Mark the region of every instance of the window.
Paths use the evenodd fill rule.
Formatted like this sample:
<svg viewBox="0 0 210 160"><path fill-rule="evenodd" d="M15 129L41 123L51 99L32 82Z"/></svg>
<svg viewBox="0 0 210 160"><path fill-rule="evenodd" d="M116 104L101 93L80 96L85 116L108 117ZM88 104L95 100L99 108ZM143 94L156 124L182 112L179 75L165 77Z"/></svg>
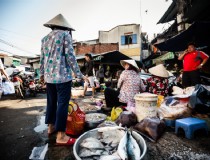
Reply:
<svg viewBox="0 0 210 160"><path fill-rule="evenodd" d="M121 36L121 45L137 44L137 34L133 34L129 35L125 35Z"/></svg>

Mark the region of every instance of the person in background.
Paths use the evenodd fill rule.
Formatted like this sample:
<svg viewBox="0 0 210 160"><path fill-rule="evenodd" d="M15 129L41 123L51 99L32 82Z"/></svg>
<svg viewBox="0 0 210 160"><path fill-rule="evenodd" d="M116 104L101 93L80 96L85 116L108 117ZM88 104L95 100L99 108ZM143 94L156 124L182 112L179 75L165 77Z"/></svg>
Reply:
<svg viewBox="0 0 210 160"><path fill-rule="evenodd" d="M148 91L151 93L164 96L167 96L169 91L168 80L169 74L168 72L163 65L164 64L160 64L158 65L153 67L148 70L152 75L151 77L146 80L148 88Z"/></svg>
<svg viewBox="0 0 210 160"><path fill-rule="evenodd" d="M48 22L43 25L52 29L52 30L49 34L42 39L41 53L40 60L40 80L46 82L47 88L47 106L45 123L48 124L48 136L56 132L57 132L56 143L58 145L71 145L75 143L75 139L70 137L65 134L66 128L66 124L68 112L68 107L70 99L71 88L72 82L72 70L78 78L85 78L80 71L79 67L77 63L73 48L72 41L71 32L73 29L68 23L64 17L60 14L59 14Z"/></svg>
<svg viewBox="0 0 210 160"><path fill-rule="evenodd" d="M85 54L85 61L86 59L85 66L85 73L86 79L84 85L84 94L83 92L84 96L85 96L89 83L92 89L92 98L94 98L95 92L94 77L93 78L94 72L93 74L94 63L93 63L91 54Z"/></svg>
<svg viewBox="0 0 210 160"><path fill-rule="evenodd" d="M103 65L101 65L99 66L98 75L100 84L103 83L104 83L104 69Z"/></svg>
<svg viewBox="0 0 210 160"><path fill-rule="evenodd" d="M2 84L2 74L5 76L8 81L10 81L8 76L4 69L3 63L2 62L0 58L0 98L1 100L2 91L3 93Z"/></svg>
<svg viewBox="0 0 210 160"><path fill-rule="evenodd" d="M106 106L111 108L115 106L116 107L121 105L126 106L128 102L135 102L134 99L135 94L145 91L145 87L138 73L139 68L134 60L124 60L120 61L125 70L121 73L117 86L118 89L116 90L110 88L106 88L104 93L105 95Z"/></svg>
<svg viewBox="0 0 210 160"><path fill-rule="evenodd" d="M187 47L188 47L184 52L184 53L179 56L178 59L179 60L183 60L183 69L182 84L184 87L195 86L196 84L200 84L200 72L199 70L204 66L207 61L209 57L208 55L201 51L196 50L195 45L194 43L189 43Z"/></svg>

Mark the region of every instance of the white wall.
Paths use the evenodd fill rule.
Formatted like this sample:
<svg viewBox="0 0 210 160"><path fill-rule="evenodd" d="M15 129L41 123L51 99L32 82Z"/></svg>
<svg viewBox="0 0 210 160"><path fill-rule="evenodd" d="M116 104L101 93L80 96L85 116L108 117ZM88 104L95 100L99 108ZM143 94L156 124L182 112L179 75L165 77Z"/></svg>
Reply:
<svg viewBox="0 0 210 160"><path fill-rule="evenodd" d="M126 25L118 26L109 31L99 31L99 42L102 43L119 43L119 48L121 51L121 49L138 48L140 47L140 33L141 33L140 29L140 25L138 24L133 24L129 25ZM128 32L132 32L132 34L137 34L137 44L123 45L121 45L121 36L124 35L126 34L124 33L130 33Z"/></svg>

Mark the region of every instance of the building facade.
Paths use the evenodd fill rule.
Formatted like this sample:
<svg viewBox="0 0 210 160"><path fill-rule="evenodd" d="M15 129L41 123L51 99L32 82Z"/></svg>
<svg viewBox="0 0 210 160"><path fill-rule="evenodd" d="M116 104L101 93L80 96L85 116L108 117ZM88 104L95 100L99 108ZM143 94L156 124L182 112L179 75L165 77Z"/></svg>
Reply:
<svg viewBox="0 0 210 160"><path fill-rule="evenodd" d="M119 51L124 54L130 57L134 57L138 56L140 58L141 41L140 34L141 36L140 24L124 24L126 25L121 25L117 26L112 29L108 31L99 31L99 43L103 44L104 43L118 43L119 45Z"/></svg>

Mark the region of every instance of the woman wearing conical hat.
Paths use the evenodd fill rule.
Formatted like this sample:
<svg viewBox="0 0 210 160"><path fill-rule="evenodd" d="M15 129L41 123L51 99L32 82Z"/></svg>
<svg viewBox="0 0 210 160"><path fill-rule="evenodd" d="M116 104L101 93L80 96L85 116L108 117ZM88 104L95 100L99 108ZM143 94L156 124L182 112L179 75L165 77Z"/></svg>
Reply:
<svg viewBox="0 0 210 160"><path fill-rule="evenodd" d="M109 107L110 108L115 106L115 107L123 105L123 106L127 106L128 103L134 103L134 96L138 93L144 91L145 91L145 87L139 75L139 68L136 63L135 60L123 60L122 59L121 64L125 70L122 72L118 81L117 88L118 86L118 91L113 90L115 89L107 88L105 90L105 98L107 107Z"/></svg>
<svg viewBox="0 0 210 160"><path fill-rule="evenodd" d="M48 124L48 135L57 132L57 136L56 141L57 145L71 145L75 143L75 139L70 137L65 134L67 117L68 111L68 106L70 98L72 78L72 70L78 78L84 78L84 75L81 73L75 57L72 42L71 31L74 30L69 24L65 18L60 14L43 25L52 29L52 30L49 34L42 39L42 44L40 62L40 75L41 75L40 79L45 81L47 84L47 106L45 123Z"/></svg>
<svg viewBox="0 0 210 160"><path fill-rule="evenodd" d="M168 95L169 86L168 85L168 80L169 74L168 72L163 65L164 64L160 64L158 65L153 67L149 69L149 73L153 74L151 75L153 76L148 79L147 78L148 89L149 87L149 92L155 94L164 96Z"/></svg>

